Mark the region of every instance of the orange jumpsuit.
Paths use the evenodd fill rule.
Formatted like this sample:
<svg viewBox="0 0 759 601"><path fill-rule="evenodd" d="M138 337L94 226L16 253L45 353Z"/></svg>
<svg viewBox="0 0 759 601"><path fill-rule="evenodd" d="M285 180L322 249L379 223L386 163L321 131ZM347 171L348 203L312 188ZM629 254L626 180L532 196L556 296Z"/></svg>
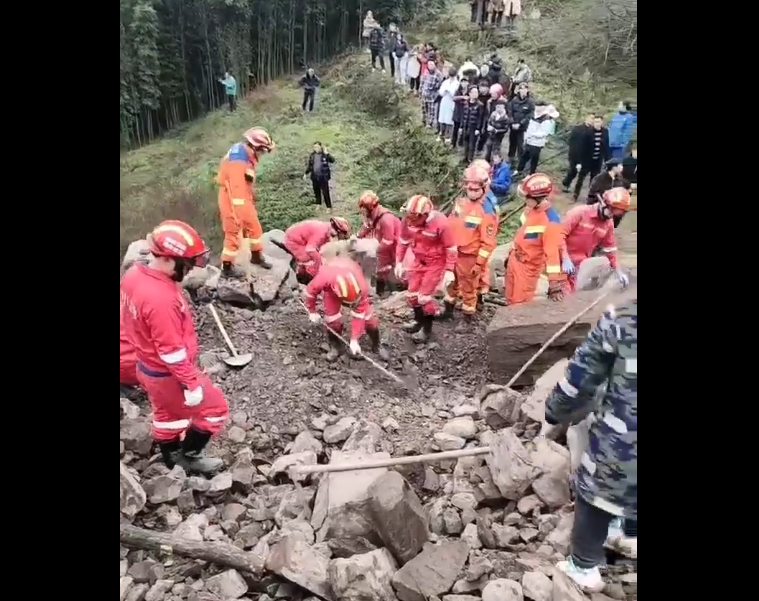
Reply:
<svg viewBox="0 0 759 601"><path fill-rule="evenodd" d="M460 197L455 203L449 221L453 230L456 245L458 249L458 256L454 272L457 279L447 288L445 299L447 303L455 303L459 296L462 301L462 311L466 314L475 314L477 306L477 296L480 290L482 272L486 270L490 256L497 243L498 216L492 204L485 199L474 201Z"/></svg>
<svg viewBox="0 0 759 601"><path fill-rule="evenodd" d="M511 305L529 302L533 299L542 272L546 271L550 282L564 282L565 278L561 268L561 250L563 245L561 219L558 213L551 206L547 200L534 209L527 208L522 216L522 225L515 235L513 246L508 259L505 280L505 295L507 303Z"/></svg>
<svg viewBox="0 0 759 601"><path fill-rule="evenodd" d="M490 204L496 215L496 239L499 232L501 209L497 198L492 191L489 191L484 202L486 205ZM488 293L490 289L490 259L485 264L481 274L480 283L479 294L483 295Z"/></svg>
<svg viewBox="0 0 759 601"><path fill-rule="evenodd" d="M256 198L255 183L257 159L253 150L243 143L235 143L221 162L217 180L220 187L218 200L222 226L225 236L221 258L223 262L233 262L240 248L240 237L244 239L245 244L254 252L262 252L263 248L262 239L263 231L259 221L255 205Z"/></svg>
<svg viewBox="0 0 759 601"><path fill-rule="evenodd" d="M612 269L617 269L618 263L613 218L605 219L598 215L597 205L583 205L572 208L566 215L563 222L562 240L568 255L577 271L583 261L590 257L595 249L600 245L602 250L607 256ZM567 277L567 291L574 291L576 283L576 270L575 274Z"/></svg>

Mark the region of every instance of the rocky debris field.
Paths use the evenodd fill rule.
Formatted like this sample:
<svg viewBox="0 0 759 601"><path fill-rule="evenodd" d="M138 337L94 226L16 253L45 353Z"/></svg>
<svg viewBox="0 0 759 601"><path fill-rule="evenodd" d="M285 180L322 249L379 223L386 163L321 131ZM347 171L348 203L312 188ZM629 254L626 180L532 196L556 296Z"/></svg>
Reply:
<svg viewBox="0 0 759 601"><path fill-rule="evenodd" d="M152 452L147 411L125 399L120 400L120 601L269 601L277 599L296 601L595 601L637 600L636 563L617 563L604 570L608 584L604 593L586 597L553 565L567 553L573 517L569 485L570 450L553 441L533 442L545 397L563 371L565 360L545 374L529 397L493 384L475 394L432 398L419 411L418 437L398 438L411 414L392 411L392 403L385 418L377 422L379 397L369 398L366 411L333 390L332 406L307 409L297 414L308 421L297 426L285 416L264 425L253 402L237 407L214 452L225 458L226 469L211 479L186 474L181 468L167 469ZM491 454L423 464L306 476L290 470L298 465L355 463L403 454L411 444L415 452L491 446Z"/></svg>

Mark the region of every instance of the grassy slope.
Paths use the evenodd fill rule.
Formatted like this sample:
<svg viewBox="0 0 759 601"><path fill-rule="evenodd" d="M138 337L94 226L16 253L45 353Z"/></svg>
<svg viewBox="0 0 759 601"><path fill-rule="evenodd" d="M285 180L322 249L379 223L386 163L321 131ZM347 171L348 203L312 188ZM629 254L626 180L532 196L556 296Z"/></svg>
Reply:
<svg viewBox="0 0 759 601"><path fill-rule="evenodd" d="M412 193L422 192L444 198L451 194L459 172L457 155L442 148L420 127L416 101L406 97L404 90L395 90L388 97L389 77L366 72L367 54L353 54L338 60L323 76L325 87L318 94L315 114L303 115L300 109L301 95L294 78L282 79L242 100L236 114L218 111L156 143L121 156L120 165L120 248L145 234L161 219L171 217L184 219L196 225L217 247L220 243L214 176L220 159L245 128L259 124L270 130L278 146L274 154L264 157L259 168L259 212L264 229L283 228L296 221L323 214L311 203L310 183L301 181L305 159L314 141L322 141L336 157L334 192L336 210L357 221L355 202L360 191L370 186L395 205ZM530 61L536 74L535 94L556 104L568 124L575 122L588 109L604 108L611 111L615 101L630 94L626 91L567 84L560 75L531 57L525 49L500 48L499 52L510 70L520 55ZM459 64L467 55L479 60L494 46L503 46L504 38L476 31L468 22L468 3L455 3L450 15L409 36L412 41L434 40L450 59ZM555 175L566 167L559 135L544 153L550 159L542 168ZM636 225L633 213L627 227ZM567 200L559 197L557 202L561 207Z"/></svg>

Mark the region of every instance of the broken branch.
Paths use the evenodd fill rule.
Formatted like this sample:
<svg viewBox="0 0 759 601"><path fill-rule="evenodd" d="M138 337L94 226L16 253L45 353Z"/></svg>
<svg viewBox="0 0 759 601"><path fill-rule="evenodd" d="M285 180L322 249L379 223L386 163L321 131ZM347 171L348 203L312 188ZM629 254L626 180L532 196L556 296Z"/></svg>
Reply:
<svg viewBox="0 0 759 601"><path fill-rule="evenodd" d="M224 543L196 541L182 538L166 533L152 531L125 523L120 523L120 543L125 546L137 549L157 551L176 554L185 557L207 561L214 564L260 575L263 571L265 560L253 553L244 551L232 545Z"/></svg>

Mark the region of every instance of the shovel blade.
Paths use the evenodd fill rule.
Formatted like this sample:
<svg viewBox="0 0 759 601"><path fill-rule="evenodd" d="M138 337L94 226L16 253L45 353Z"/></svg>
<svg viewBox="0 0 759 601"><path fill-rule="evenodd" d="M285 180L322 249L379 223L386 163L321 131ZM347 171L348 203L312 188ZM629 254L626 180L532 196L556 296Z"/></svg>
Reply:
<svg viewBox="0 0 759 601"><path fill-rule="evenodd" d="M242 367L250 363L253 357L249 352L248 354L236 355L224 358L223 360L225 364L231 367Z"/></svg>

